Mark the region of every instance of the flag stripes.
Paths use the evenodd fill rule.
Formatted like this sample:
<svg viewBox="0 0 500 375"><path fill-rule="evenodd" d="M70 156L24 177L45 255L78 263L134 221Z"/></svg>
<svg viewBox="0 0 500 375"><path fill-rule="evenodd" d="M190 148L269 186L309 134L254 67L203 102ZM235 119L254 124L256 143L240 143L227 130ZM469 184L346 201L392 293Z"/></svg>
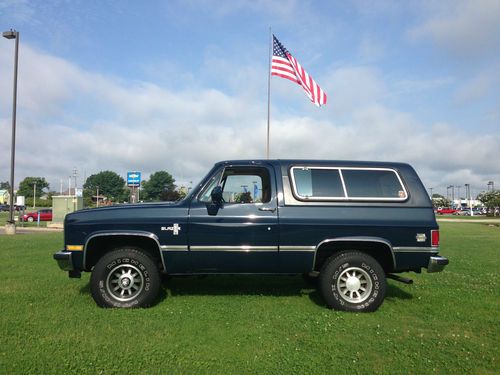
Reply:
<svg viewBox="0 0 500 375"><path fill-rule="evenodd" d="M327 95L314 80L305 70L300 64L284 47L273 34L273 54L271 64L271 75L273 75L288 79L302 86L307 95L312 102L318 106L326 104L327 100Z"/></svg>

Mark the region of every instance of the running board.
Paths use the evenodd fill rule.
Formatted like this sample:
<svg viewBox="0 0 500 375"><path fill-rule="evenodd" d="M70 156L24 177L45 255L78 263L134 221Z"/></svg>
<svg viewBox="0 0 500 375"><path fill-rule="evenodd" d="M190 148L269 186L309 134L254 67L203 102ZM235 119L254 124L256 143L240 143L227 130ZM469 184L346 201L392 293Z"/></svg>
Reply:
<svg viewBox="0 0 500 375"><path fill-rule="evenodd" d="M396 275L392 274L387 274L386 277L392 279L409 285L413 284L413 281L414 280L410 279Z"/></svg>

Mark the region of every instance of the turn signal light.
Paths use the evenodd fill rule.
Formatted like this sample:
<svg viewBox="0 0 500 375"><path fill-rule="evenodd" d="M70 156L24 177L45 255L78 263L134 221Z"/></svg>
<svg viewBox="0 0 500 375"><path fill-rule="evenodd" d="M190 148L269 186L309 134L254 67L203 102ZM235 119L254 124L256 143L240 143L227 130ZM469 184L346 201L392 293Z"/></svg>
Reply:
<svg viewBox="0 0 500 375"><path fill-rule="evenodd" d="M439 230L431 230L431 246L436 247L440 246L439 245L440 239L439 233Z"/></svg>
<svg viewBox="0 0 500 375"><path fill-rule="evenodd" d="M82 251L83 249L83 245L67 245L66 248L67 251Z"/></svg>

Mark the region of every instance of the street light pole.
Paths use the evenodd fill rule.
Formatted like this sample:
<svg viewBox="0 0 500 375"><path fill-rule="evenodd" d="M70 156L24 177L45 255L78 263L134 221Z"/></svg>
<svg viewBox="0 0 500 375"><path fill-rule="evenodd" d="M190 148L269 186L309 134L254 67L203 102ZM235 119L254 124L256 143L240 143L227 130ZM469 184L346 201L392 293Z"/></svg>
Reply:
<svg viewBox="0 0 500 375"><path fill-rule="evenodd" d="M18 64L19 33L19 32L11 29L10 31L3 32L3 37L10 39L16 39L15 47L14 68L13 91L12 127L11 157L10 191L9 199L10 203L9 212L9 220L6 227L6 233L15 234L15 224L13 216L14 202L14 177L15 155L16 124L17 95L17 86ZM8 225L10 229L7 229Z"/></svg>
<svg viewBox="0 0 500 375"><path fill-rule="evenodd" d="M36 195L36 182L34 182L34 186L33 193L34 191L33 204L33 209L35 209Z"/></svg>

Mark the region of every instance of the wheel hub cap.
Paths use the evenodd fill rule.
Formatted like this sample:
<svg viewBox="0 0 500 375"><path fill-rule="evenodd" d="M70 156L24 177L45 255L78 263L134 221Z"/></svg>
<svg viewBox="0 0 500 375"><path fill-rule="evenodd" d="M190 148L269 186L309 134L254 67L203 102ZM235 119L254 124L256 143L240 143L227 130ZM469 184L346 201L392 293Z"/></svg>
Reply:
<svg viewBox="0 0 500 375"><path fill-rule="evenodd" d="M128 264L123 264L114 268L108 275L106 282L106 287L109 294L117 301L124 302L134 299L142 292L145 280L141 271L135 266Z"/></svg>
<svg viewBox="0 0 500 375"><path fill-rule="evenodd" d="M370 296L373 286L372 280L366 270L358 267L349 267L342 272L337 280L337 289L342 299L350 303L360 303L366 300Z"/></svg>
<svg viewBox="0 0 500 375"><path fill-rule="evenodd" d="M361 284L360 279L359 279L356 277L349 276L346 282L346 286L349 291L356 291L360 289Z"/></svg>

